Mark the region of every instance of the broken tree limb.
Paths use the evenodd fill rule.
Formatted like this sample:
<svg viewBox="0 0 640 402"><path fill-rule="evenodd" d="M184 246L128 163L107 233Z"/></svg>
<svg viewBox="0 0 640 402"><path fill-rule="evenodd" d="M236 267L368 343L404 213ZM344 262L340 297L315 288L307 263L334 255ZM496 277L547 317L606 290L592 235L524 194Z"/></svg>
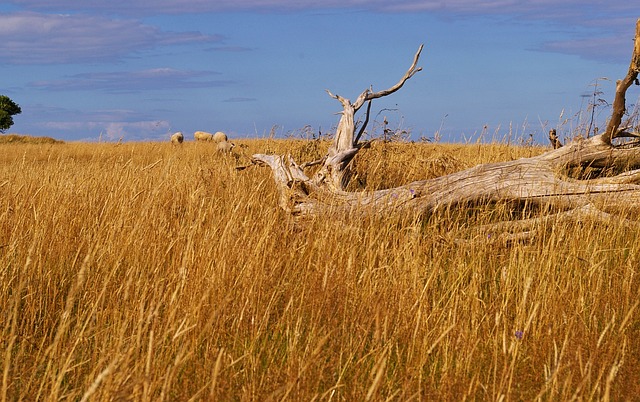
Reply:
<svg viewBox="0 0 640 402"><path fill-rule="evenodd" d="M617 137L619 127L626 110L626 91L636 80L640 71L640 18L636 23L636 28L633 48L630 65L627 74L624 79L616 81L616 91L613 104L613 110L611 118L605 131L604 141L610 144L612 139Z"/></svg>
<svg viewBox="0 0 640 402"><path fill-rule="evenodd" d="M470 238L457 238L452 241L458 244L470 244L476 242L486 243L487 239L491 243L500 243L507 244L532 240L540 230L562 222L572 222L580 224L585 224L589 222L598 224L609 225L613 222L625 227L637 230L640 229L640 222L634 221L616 216L602 211L591 204L588 204L571 210L515 221L505 221L479 226L472 229L476 234Z"/></svg>
<svg viewBox="0 0 640 402"><path fill-rule="evenodd" d="M356 137L355 132L355 113L363 106L365 102L369 102L365 126L368 121L368 115L372 100L392 94L400 89L413 75L422 70L417 64L424 45L420 45L414 57L411 65L400 80L393 86L385 90L374 92L370 88L363 91L353 103L348 99L341 96L332 94L329 90L326 91L331 97L339 101L343 107L333 142L328 151L328 157L323 166L314 178L317 185L325 183L337 190L344 190L351 177L351 169L349 164L360 148L358 142L364 130L364 125Z"/></svg>
<svg viewBox="0 0 640 402"><path fill-rule="evenodd" d="M360 128L358 133L354 141L357 144L365 131L366 128L368 124L369 120L371 105L371 99L368 103L367 110L366 109L365 119L361 127Z"/></svg>
<svg viewBox="0 0 640 402"><path fill-rule="evenodd" d="M269 164L275 172L286 171L275 176L282 193L292 197L286 202L288 211L297 216L321 214L330 210L348 213L358 209L367 214L385 214L393 212L436 212L442 208L505 201L548 207L558 210L570 210L590 204L603 210L610 210L640 204L640 149L615 149L603 143L603 134L589 139L570 143L561 148L533 157L504 162L478 165L469 169L433 179L412 182L395 188L364 192L347 192L316 185L313 181L301 179L295 185L303 185L306 191L302 197L300 192L292 191L293 177L302 177L298 166L287 162L284 157ZM580 180L565 176L561 172L573 167L633 167L637 168L611 177L601 177L589 180ZM273 158L269 155L254 155L255 160L264 162Z"/></svg>

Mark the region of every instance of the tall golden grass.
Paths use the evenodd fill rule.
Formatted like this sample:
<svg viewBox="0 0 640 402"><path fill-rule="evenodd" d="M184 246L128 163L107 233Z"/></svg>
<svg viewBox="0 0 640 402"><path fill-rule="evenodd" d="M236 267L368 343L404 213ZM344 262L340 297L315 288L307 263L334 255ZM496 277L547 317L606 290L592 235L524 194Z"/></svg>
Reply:
<svg viewBox="0 0 640 402"><path fill-rule="evenodd" d="M502 244L472 226L509 217L506 209L493 206L420 217L394 216L350 220L321 217L295 225L277 206L277 194L269 168L234 169L248 159L217 155L210 144L187 143L180 146L163 143L84 144L11 144L0 147L0 395L2 400L180 400L307 401L451 400L632 400L640 394L639 234L612 221L609 225L565 222L544 227L531 243ZM378 188L441 175L480 163L505 160L541 153L541 148L485 145L379 144L360 155L355 187ZM300 160L320 155L326 144L306 141L245 140L239 148L246 156L256 152L290 153ZM455 242L472 234L474 242Z"/></svg>

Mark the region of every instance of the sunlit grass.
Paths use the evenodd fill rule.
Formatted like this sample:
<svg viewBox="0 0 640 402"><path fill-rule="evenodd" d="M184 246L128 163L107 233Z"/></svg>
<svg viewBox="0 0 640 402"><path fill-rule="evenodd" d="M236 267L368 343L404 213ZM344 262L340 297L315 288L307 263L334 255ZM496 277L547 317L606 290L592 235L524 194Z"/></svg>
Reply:
<svg viewBox="0 0 640 402"><path fill-rule="evenodd" d="M236 140L237 157L217 155L212 144L125 143L121 144L7 144L0 151L0 351L3 400L435 400L628 400L640 395L638 285L639 249L636 233L618 224L558 223L541 229L533 242L505 245L480 232L468 244L455 241L474 232L473 226L509 216L501 205L416 218L395 216L346 221L321 217L295 226L277 206L277 193L268 168L251 167L238 172L234 167L248 164L251 153L291 153L299 162L321 157L328 144L321 141ZM374 189L442 175L481 163L507 160L539 154L542 148L477 145L375 143L358 157L355 188Z"/></svg>

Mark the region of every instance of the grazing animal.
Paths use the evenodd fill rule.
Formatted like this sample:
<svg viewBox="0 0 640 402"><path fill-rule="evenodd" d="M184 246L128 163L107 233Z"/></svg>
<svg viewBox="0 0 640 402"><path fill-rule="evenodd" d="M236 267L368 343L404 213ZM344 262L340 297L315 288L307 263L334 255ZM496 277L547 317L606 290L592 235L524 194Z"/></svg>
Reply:
<svg viewBox="0 0 640 402"><path fill-rule="evenodd" d="M563 146L559 139L557 135L556 129L551 129L549 133L549 139L554 149L557 149Z"/></svg>
<svg viewBox="0 0 640 402"><path fill-rule="evenodd" d="M222 141L217 144L217 151L221 153L231 153L235 145L233 142L231 142L224 140L226 141Z"/></svg>
<svg viewBox="0 0 640 402"><path fill-rule="evenodd" d="M214 134L213 135L213 141L215 141L217 143L224 142L222 141L227 141L228 139L227 135L223 132L219 131Z"/></svg>
<svg viewBox="0 0 640 402"><path fill-rule="evenodd" d="M213 141L213 139L214 135L210 133L202 131L196 131L194 134L194 139L197 141Z"/></svg>
<svg viewBox="0 0 640 402"><path fill-rule="evenodd" d="M171 137L171 143L174 144L180 144L183 142L184 138L182 132L175 132Z"/></svg>

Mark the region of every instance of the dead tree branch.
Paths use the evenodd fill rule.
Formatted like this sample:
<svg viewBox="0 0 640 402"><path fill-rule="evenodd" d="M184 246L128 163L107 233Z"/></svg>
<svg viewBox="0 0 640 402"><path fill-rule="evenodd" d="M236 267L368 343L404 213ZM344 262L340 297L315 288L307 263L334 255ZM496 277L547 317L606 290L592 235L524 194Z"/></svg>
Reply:
<svg viewBox="0 0 640 402"><path fill-rule="evenodd" d="M613 110L611 118L605 131L604 141L611 145L611 140L619 135L618 129L621 123L626 110L626 91L636 80L640 71L640 18L636 23L636 27L633 50L630 65L627 74L624 79L616 81L616 91L613 104Z"/></svg>
<svg viewBox="0 0 640 402"><path fill-rule="evenodd" d="M562 146L553 129L548 136L555 148L538 156L503 162L483 164L441 177L413 182L398 187L374 191L358 192L344 191L350 178L349 164L362 146L358 144L362 131L354 138L354 114L365 102L394 93L421 68L416 67L423 46L419 48L410 67L397 84L383 91L373 92L367 88L353 104L347 99L327 91L329 95L341 102L343 109L335 137L322 166L311 178L304 172L305 165L300 166L289 157L259 154L253 156L254 162L270 166L280 191L280 206L295 217L314 216L329 216L335 214L413 214L436 213L444 209L503 202L515 205L531 205L540 207L540 211L554 211L552 215L491 226L491 230L515 229L516 233L508 233L507 239L525 239L535 232L531 227L547 222L551 219L590 219L604 222L621 211L628 211L634 207L640 209L640 141L633 141L613 146L612 137L638 137L638 133L628 132L628 127L620 128L625 109L625 93L640 71L640 20L638 20L631 64L626 77L618 83L611 120L605 132L587 139L579 138ZM596 173L587 179L573 178L568 171L587 168ZM619 172L611 176L597 174L611 171ZM634 222L623 220L626 224L637 226Z"/></svg>
<svg viewBox="0 0 640 402"><path fill-rule="evenodd" d="M329 95L341 103L343 107L333 143L328 150L328 157L320 171L315 175L314 180L317 184L325 183L337 190L344 190L351 177L351 170L348 165L359 150L358 142L363 130L355 137L355 113L363 106L365 102L369 102L368 111L372 100L389 95L399 90L407 80L423 69L416 66L424 45L420 45L409 68L400 80L394 86L382 91L372 92L371 88L367 89L360 94L354 103L339 95L334 95L327 89Z"/></svg>

